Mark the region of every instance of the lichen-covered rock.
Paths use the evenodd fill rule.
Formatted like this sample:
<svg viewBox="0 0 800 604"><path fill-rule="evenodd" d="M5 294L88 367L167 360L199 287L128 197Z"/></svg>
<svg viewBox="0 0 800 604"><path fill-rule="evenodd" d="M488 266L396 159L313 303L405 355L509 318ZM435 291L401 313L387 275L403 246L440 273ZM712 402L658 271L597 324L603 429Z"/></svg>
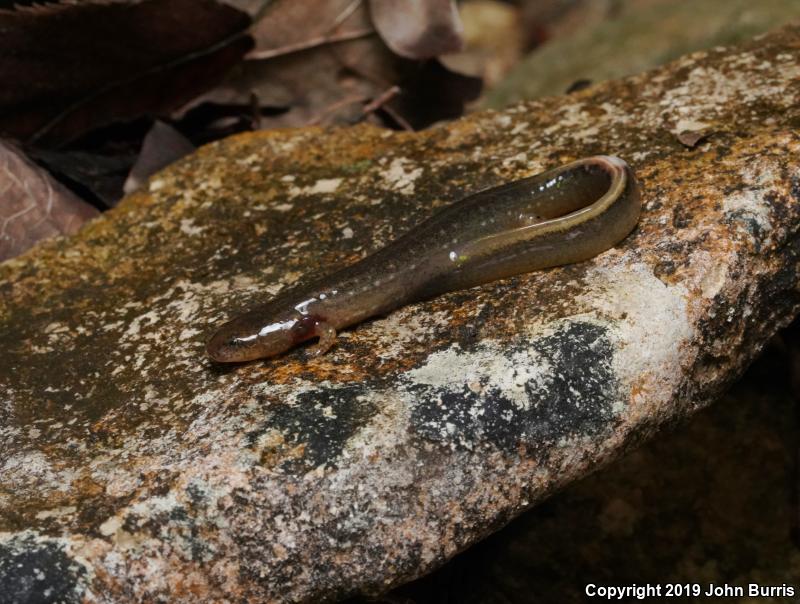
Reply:
<svg viewBox="0 0 800 604"><path fill-rule="evenodd" d="M786 351L770 345L728 392L677 430L667 430L630 454L586 478L578 480L433 573L389 593L380 602L392 603L455 602L462 604L524 604L530 602L584 604L586 583L609 585L688 583L746 586L751 583L767 586L800 585L800 551L788 534L797 523L793 480L787 480L787 470L793 466L796 453L796 405L788 381ZM371 604L367 597L358 597L348 604ZM728 602L743 602L748 598L731 598ZM652 598L643 602L660 602L668 599ZM777 597L760 601L782 601Z"/></svg>
<svg viewBox="0 0 800 604"><path fill-rule="evenodd" d="M360 591L379 591L429 570L548 494L602 464L658 428L706 404L747 365L767 338L797 312L800 205L800 53L800 28L787 28L744 46L691 55L655 72L494 113L488 112L418 134L395 134L367 127L243 135L203 149L150 181L148 193L136 194L71 239L48 243L0 268L0 592L22 601L57 595L62 601L290 601L331 599ZM643 183L645 206L640 226L623 244L587 263L513 278L410 306L342 333L337 346L323 358L307 361L301 351L244 366L219 368L204 358L203 344L210 325L300 279L357 259L460 195L597 152L616 153L631 161ZM690 148L676 138L688 131L705 137Z"/></svg>

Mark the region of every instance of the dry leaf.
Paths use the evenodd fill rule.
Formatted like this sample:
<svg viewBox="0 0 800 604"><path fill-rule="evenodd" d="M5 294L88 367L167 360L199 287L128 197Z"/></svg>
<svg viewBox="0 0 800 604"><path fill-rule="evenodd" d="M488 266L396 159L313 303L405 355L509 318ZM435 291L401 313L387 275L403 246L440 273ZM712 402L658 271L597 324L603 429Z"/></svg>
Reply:
<svg viewBox="0 0 800 604"><path fill-rule="evenodd" d="M241 115L248 111L261 128L300 126L311 124L352 124L366 119L407 128L420 128L438 120L461 115L465 101L477 97L481 81L450 72L434 62L411 61L395 55L373 31L366 5L359 0L343 0L296 2L277 0L253 31L256 44L247 61L236 67L222 85L192 102L178 114L184 116L187 110L211 104L228 107L232 115Z"/></svg>
<svg viewBox="0 0 800 604"><path fill-rule="evenodd" d="M519 60L523 53L524 34L521 19L521 11L519 7L500 0L471 0L459 4L459 11L464 29L463 35L464 49L456 53L444 55L439 57L446 67L459 73L482 77L486 85L490 87L500 82Z"/></svg>
<svg viewBox="0 0 800 604"><path fill-rule="evenodd" d="M365 36L374 33L374 28L362 0L305 0L301 2L294 0L272 0L267 11L251 30L255 45L247 58L258 59L267 59L336 42Z"/></svg>
<svg viewBox="0 0 800 604"><path fill-rule="evenodd" d="M687 148L693 148L700 143L705 141L711 134L711 132L707 130L686 130L679 132L676 136L677 140Z"/></svg>
<svg viewBox="0 0 800 604"><path fill-rule="evenodd" d="M195 149L194 145L176 129L162 121L156 120L149 132L145 136L139 156L133 166L127 179L124 184L124 194L129 194L138 189L150 176L173 162L190 153Z"/></svg>
<svg viewBox="0 0 800 604"><path fill-rule="evenodd" d="M270 4L271 0L220 0L221 3L229 5L241 11L246 13L252 17L254 17L261 13Z"/></svg>
<svg viewBox="0 0 800 604"><path fill-rule="evenodd" d="M249 48L252 42L244 33L251 19L238 10L211 0L146 0L122 3L93 0L88 2L39 5L12 10L0 10L0 81L5 83L0 89L0 135L51 145L61 144L97 126L149 113L158 114L168 112L218 82Z"/></svg>
<svg viewBox="0 0 800 604"><path fill-rule="evenodd" d="M585 78L581 78L576 80L569 85L565 91L565 94L571 94L585 89L591 86L593 82L589 79Z"/></svg>
<svg viewBox="0 0 800 604"><path fill-rule="evenodd" d="M54 174L61 182L65 182L70 188L83 198L107 207L114 207L123 195L123 185L135 160L135 155L126 153L114 154L72 150L62 151L50 151L28 146L25 150L31 158Z"/></svg>
<svg viewBox="0 0 800 604"><path fill-rule="evenodd" d="M375 27L389 48L397 54L410 59L425 59L460 51L463 45L463 29L454 0L369 0L370 13Z"/></svg>
<svg viewBox="0 0 800 604"><path fill-rule="evenodd" d="M28 160L16 147L0 142L0 261L17 255L34 245L37 241L57 235L74 233L88 219L99 213L94 207L84 202L55 180L44 170Z"/></svg>

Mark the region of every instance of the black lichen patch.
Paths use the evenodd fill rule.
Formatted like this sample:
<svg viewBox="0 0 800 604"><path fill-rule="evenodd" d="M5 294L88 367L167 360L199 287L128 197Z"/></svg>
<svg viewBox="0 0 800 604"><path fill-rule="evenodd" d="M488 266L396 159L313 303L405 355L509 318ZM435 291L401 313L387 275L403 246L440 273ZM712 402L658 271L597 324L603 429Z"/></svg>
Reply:
<svg viewBox="0 0 800 604"><path fill-rule="evenodd" d="M793 176L790 180L790 195L779 194L771 190L764 195L764 201L769 210L770 220L774 227L770 235L773 249L777 249L785 245L794 234L800 215L800 205L796 202L800 200L800 179Z"/></svg>
<svg viewBox="0 0 800 604"><path fill-rule="evenodd" d="M526 418L526 435L534 440L546 440L572 435L595 435L603 431L613 417L613 405L618 395L618 384L611 367L613 349L604 327L585 322L571 323L552 335L539 340L534 347L547 361L552 370L549 387L537 389L535 384L528 382L525 388L532 403Z"/></svg>
<svg viewBox="0 0 800 604"><path fill-rule="evenodd" d="M764 229L758 218L751 211L745 210L736 210L726 214L726 222L732 224L736 223L742 226L745 231L752 237L753 248L756 253L760 253L765 242L769 235L768 231Z"/></svg>
<svg viewBox="0 0 800 604"><path fill-rule="evenodd" d="M585 322L573 322L531 344L532 356L546 371L540 376L526 380L523 385L528 403L521 405L492 383L491 376L482 377L480 390L466 384L458 390L421 384L410 386L417 399L412 412L412 425L417 435L426 439L448 443L457 448L471 448L481 441L488 441L506 450L512 450L522 443L537 448L549 445L563 438L599 435L609 428L614 419L614 403L618 398L618 383L612 369L613 349L604 327ZM520 344L506 351L509 360L527 345Z"/></svg>
<svg viewBox="0 0 800 604"><path fill-rule="evenodd" d="M30 604L61 603L67 604L80 601L82 590L81 581L85 574L84 568L69 558L61 547L53 543L36 541L31 535L0 543L0 603Z"/></svg>
<svg viewBox="0 0 800 604"><path fill-rule="evenodd" d="M791 179L791 185L790 192L792 196L796 201L800 201L800 177L794 175Z"/></svg>
<svg viewBox="0 0 800 604"><path fill-rule="evenodd" d="M690 225L692 220L691 214L687 208L683 206L676 206L673 210L672 222L674 229L683 229Z"/></svg>
<svg viewBox="0 0 800 604"><path fill-rule="evenodd" d="M284 442L294 447L302 444L303 456L298 459L287 459L281 465L282 469L289 472L304 472L322 465L335 466L338 458L349 439L376 414L376 406L364 400L363 395L366 390L364 384L331 389L316 390L298 394L296 404L278 406L268 421L265 430L276 429L283 435Z"/></svg>
<svg viewBox="0 0 800 604"><path fill-rule="evenodd" d="M168 539L173 551L184 558L202 565L210 560L214 553L213 538L216 528L205 521L209 501L200 492L196 486L189 485L185 491L190 500L186 503L162 510L155 511L145 516L129 513L123 519L123 528L130 533L147 535L154 539L161 540Z"/></svg>

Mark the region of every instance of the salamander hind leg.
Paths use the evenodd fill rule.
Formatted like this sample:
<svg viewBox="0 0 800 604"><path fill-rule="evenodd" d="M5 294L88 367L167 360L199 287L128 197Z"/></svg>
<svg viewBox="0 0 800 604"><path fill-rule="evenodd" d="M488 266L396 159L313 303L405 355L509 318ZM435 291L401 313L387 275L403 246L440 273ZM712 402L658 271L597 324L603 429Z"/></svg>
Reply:
<svg viewBox="0 0 800 604"><path fill-rule="evenodd" d="M324 321L320 321L315 324L314 331L314 335L320 336L318 342L314 345L307 349L307 354L311 357L315 357L320 356L328 351L332 347L335 342L337 335L336 331L332 325Z"/></svg>

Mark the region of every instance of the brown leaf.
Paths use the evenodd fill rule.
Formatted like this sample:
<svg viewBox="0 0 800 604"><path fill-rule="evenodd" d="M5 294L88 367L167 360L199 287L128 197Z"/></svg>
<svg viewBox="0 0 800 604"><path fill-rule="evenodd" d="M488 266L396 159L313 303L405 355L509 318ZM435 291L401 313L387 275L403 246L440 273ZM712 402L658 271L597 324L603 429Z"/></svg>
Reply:
<svg viewBox="0 0 800 604"><path fill-rule="evenodd" d="M366 5L358 0L343 0L296 2L277 0L264 18L255 28L256 49L249 55L251 59L236 67L220 87L194 101L184 110L210 103L242 109L249 107L254 96L256 108L287 108L283 113L257 116L261 128L269 128L318 124L349 124L367 119L407 127L423 127L435 121L460 115L465 101L475 97L480 89L480 81L454 74L435 62L410 61L394 54L372 30Z"/></svg>
<svg viewBox="0 0 800 604"><path fill-rule="evenodd" d="M294 0L274 0L265 15L250 30L256 44L247 58L258 59L266 59L324 45L333 42L367 36L375 31L362 0L305 0L301 2Z"/></svg>
<svg viewBox="0 0 800 604"><path fill-rule="evenodd" d="M129 194L138 189L150 176L173 162L190 153L195 149L194 145L176 129L162 121L156 120L149 132L145 136L139 156L133 166L127 179L124 184L124 193Z"/></svg>
<svg viewBox="0 0 800 604"><path fill-rule="evenodd" d="M592 85L592 79L582 78L576 80L569 85L565 91L565 94L571 94L585 89Z"/></svg>
<svg viewBox="0 0 800 604"><path fill-rule="evenodd" d="M147 113L160 114L170 111L218 82L249 48L251 41L244 33L251 20L245 13L211 0L146 0L122 3L93 0L88 2L53 4L0 11L0 81L5 83L0 89L0 134L23 140L35 140L41 144L61 144L94 127Z"/></svg>
<svg viewBox="0 0 800 604"><path fill-rule="evenodd" d="M123 196L123 185L135 160L135 156L127 153L117 154L100 153L71 150L63 151L52 151L29 147L25 149L29 156L56 176L60 181L64 182L85 199L98 202L107 207L114 207Z"/></svg>
<svg viewBox="0 0 800 604"><path fill-rule="evenodd" d="M492 86L502 81L506 75L519 61L523 53L524 34L520 7L501 0L472 0L459 4L459 13L464 29L463 33L464 47L462 51L440 56L439 59L450 69L459 73L482 77L487 86Z"/></svg>
<svg viewBox="0 0 800 604"><path fill-rule="evenodd" d="M463 46L463 29L454 0L369 0L370 13L374 24L379 33L390 49L401 56L412 59L425 59L460 51Z"/></svg>
<svg viewBox="0 0 800 604"><path fill-rule="evenodd" d="M253 17L261 13L269 5L271 0L219 0L224 4L231 6Z"/></svg>
<svg viewBox="0 0 800 604"><path fill-rule="evenodd" d="M229 108L232 114L241 113L242 109L284 108L277 119L264 119L260 127L301 126L313 121L328 108L350 98L369 99L374 88L373 84L360 82L358 77L348 77L341 72L346 69L330 50L330 45L339 45L341 41L370 35L377 40L365 9L360 0L311 0L300 2L289 0L273 0L266 14L251 30L255 45L246 62L235 67L221 85L193 100L173 115L179 119L198 107L210 105ZM360 110L344 106L349 118L331 120L348 123L364 116ZM261 115L255 115L253 121L258 122ZM342 112L334 112L333 119Z"/></svg>
<svg viewBox="0 0 800 604"><path fill-rule="evenodd" d="M705 141L711 134L711 132L706 130L685 130L678 133L676 137L679 142L688 148L693 148L700 143Z"/></svg>
<svg viewBox="0 0 800 604"><path fill-rule="evenodd" d="M30 161L16 147L0 142L0 261L16 256L32 246L39 240L62 234L73 234L88 219L99 213L94 207L82 201L50 176L47 172Z"/></svg>

